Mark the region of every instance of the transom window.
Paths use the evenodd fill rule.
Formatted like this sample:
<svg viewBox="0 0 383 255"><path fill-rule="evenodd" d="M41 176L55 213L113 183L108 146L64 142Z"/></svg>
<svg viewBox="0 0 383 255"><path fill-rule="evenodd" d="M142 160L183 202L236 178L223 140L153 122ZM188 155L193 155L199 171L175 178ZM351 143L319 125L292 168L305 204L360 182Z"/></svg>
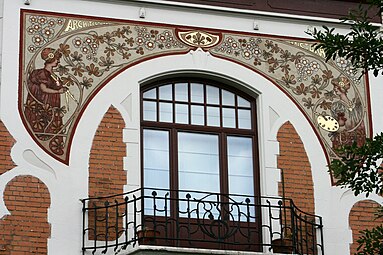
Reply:
<svg viewBox="0 0 383 255"><path fill-rule="evenodd" d="M259 194L259 179L255 99L224 84L202 80L185 79L185 80L157 83L144 87L141 94L142 110L141 121L142 125L143 153L143 187L177 190L199 191L226 194L230 194L230 200L243 195L253 197ZM181 197L186 195L182 192L172 193L172 196ZM179 201L178 209L182 211L185 206ZM146 213L150 213L151 205L146 204ZM172 205L166 205L171 214ZM198 194L194 194L194 198L198 198Z"/></svg>
<svg viewBox="0 0 383 255"><path fill-rule="evenodd" d="M199 82L177 82L163 85L146 90L143 94L143 121L149 121L206 126L215 127L234 128L250 130L253 128L251 119L252 111L252 106L250 101L225 89L215 86Z"/></svg>

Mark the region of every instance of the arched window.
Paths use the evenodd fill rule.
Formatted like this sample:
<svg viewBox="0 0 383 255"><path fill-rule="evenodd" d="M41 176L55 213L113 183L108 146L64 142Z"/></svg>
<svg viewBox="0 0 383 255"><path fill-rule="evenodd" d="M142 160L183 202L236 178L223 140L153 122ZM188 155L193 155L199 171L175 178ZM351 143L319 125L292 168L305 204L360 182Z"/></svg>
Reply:
<svg viewBox="0 0 383 255"><path fill-rule="evenodd" d="M257 139L256 108L255 99L225 84L206 80L182 79L155 83L143 88L141 93L142 109L141 120L143 143L143 186L146 187L179 190L198 191L255 196L259 195L259 180Z"/></svg>
<svg viewBox="0 0 383 255"><path fill-rule="evenodd" d="M153 83L144 87L141 94L142 109L141 120L143 145L142 150L143 163L144 211L143 226L160 230L159 234L163 241L162 245L175 245L170 242L177 240L177 246L224 249L261 250L259 245L261 238L261 218L260 207L256 206L259 193L259 179L255 99L225 84L207 80L184 79ZM240 246L226 246L240 243Z"/></svg>

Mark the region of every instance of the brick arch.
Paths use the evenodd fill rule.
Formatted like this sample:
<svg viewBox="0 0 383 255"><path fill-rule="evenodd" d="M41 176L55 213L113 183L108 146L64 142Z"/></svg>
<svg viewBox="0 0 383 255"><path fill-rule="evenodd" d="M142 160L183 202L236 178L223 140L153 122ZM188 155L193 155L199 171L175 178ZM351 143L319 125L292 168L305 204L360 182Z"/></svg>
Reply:
<svg viewBox="0 0 383 255"><path fill-rule="evenodd" d="M89 162L89 197L99 197L120 194L124 192L124 187L127 183L126 171L124 169L123 160L126 155L126 145L123 141L123 129L125 125L123 118L117 109L111 106L105 114L99 125L93 140ZM92 215L92 210L89 213L89 226L94 228L94 215ZM115 216L109 217L109 226L115 225L116 221ZM99 229L104 227L105 222L97 222L97 228ZM109 239L114 240L116 236L115 233L109 233ZM91 240L95 239L90 230L89 239ZM101 235L96 238L99 240L103 240L106 238ZM105 201L100 200L98 204L103 205ZM122 221L119 221L119 226L122 226ZM121 195L121 200L123 199Z"/></svg>
<svg viewBox="0 0 383 255"><path fill-rule="evenodd" d="M11 157L11 151L13 144L14 146L15 141L6 128L2 121L0 121L0 175L15 167L15 165Z"/></svg>
<svg viewBox="0 0 383 255"><path fill-rule="evenodd" d="M314 195L313 182L310 162L309 161L303 144L298 134L293 126L290 122L285 122L280 128L277 135L277 139L279 143L280 150L277 162L279 168L284 174L285 197L291 198L298 207L305 212L315 214ZM282 183L281 181L279 184L279 195L283 196Z"/></svg>
<svg viewBox="0 0 383 255"><path fill-rule="evenodd" d="M11 215L7 215L0 220L0 254L4 255L13 254L23 255L36 254L47 254L47 240L50 236L50 225L47 220L47 211L50 205L50 194L48 189L42 181L35 177L27 175L23 175L14 177L7 185L4 192L4 202Z"/></svg>
<svg viewBox="0 0 383 255"><path fill-rule="evenodd" d="M361 235L359 232L366 229L370 229L376 226L383 224L383 218L376 219L375 214L378 207L380 207L379 203L371 200L363 200L354 204L350 212L349 217L349 225L352 232L353 241L350 245L350 254L352 255L356 253L358 245L357 241Z"/></svg>

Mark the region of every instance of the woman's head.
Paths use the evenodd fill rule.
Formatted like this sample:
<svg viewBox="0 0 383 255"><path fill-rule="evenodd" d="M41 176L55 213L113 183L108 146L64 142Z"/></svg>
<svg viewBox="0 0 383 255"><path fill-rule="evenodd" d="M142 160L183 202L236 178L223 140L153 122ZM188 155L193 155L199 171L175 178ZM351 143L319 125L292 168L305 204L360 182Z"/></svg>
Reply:
<svg viewBox="0 0 383 255"><path fill-rule="evenodd" d="M41 57L45 62L45 64L47 64L55 62L55 61L60 59L62 55L60 51L52 48L44 48L41 53Z"/></svg>
<svg viewBox="0 0 383 255"><path fill-rule="evenodd" d="M345 77L340 77L332 80L331 82L334 87L334 91L338 94L343 93L345 95L351 86L349 79Z"/></svg>

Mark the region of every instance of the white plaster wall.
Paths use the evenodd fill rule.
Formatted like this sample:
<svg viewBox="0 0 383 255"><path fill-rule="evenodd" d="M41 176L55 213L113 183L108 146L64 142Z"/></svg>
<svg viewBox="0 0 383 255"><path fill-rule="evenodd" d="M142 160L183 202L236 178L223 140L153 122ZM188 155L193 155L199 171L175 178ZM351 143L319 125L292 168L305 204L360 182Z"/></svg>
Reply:
<svg viewBox="0 0 383 255"><path fill-rule="evenodd" d="M88 159L93 137L100 121L110 105L114 105L121 113L125 121L124 140L127 145L127 155L124 160L124 166L128 176L128 183L125 188L126 192L140 186L140 160L139 87L142 82L163 75L178 73L183 74L199 72L203 75L225 78L249 89L258 97L261 185L262 195L270 196L277 195L277 184L280 175L276 165L276 156L278 152L277 131L287 120L292 123L303 141L313 172L316 213L323 216L325 250L326 254L348 254L351 235L348 224L348 215L352 205L364 197L354 197L350 192L331 186L323 151L314 133L304 117L294 104L278 89L266 79L248 69L234 63L215 58L199 50L180 56L168 56L148 61L130 68L113 79L92 101L79 123L73 142L69 167L64 165L47 156L33 141L24 129L17 110L19 19L20 8L132 20L139 20L138 14L141 7L146 7L146 17L143 21L252 32L254 19L259 23L260 29L257 33L302 37L308 26L321 26L318 22L255 16L248 14L233 14L208 11L149 5L134 2L65 0L31 0L31 6L24 5L24 0L5 0L4 5L2 65L0 112L1 118L17 142L12 150L12 158L18 166L0 176L0 218L8 212L2 201L3 192L6 184L15 176L25 174L36 176L46 184L51 194L51 206L47 215L52 228L48 246L49 254L54 255L81 254L81 204L78 199L87 197L88 185ZM379 96L383 94L382 77L370 79L372 110L374 121L374 132L383 131L382 109L383 103ZM383 203L382 197L371 196L374 200Z"/></svg>

